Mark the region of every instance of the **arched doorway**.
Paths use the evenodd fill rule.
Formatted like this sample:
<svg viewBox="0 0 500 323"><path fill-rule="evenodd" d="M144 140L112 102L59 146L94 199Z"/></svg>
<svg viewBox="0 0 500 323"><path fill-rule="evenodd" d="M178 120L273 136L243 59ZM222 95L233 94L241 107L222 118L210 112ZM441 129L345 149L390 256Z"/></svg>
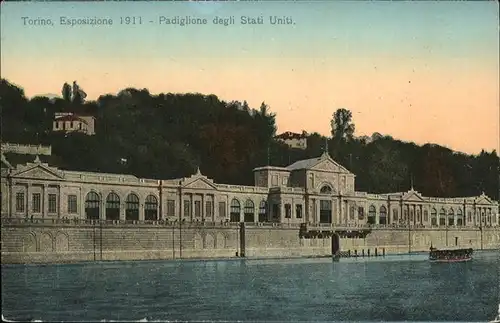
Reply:
<svg viewBox="0 0 500 323"><path fill-rule="evenodd" d="M320 200L320 223L332 223L332 202L329 200Z"/></svg>
<svg viewBox="0 0 500 323"><path fill-rule="evenodd" d="M137 195L133 193L132 193L127 196L126 202L126 206L125 219L128 221L135 221L139 220L139 199Z"/></svg>
<svg viewBox="0 0 500 323"><path fill-rule="evenodd" d="M332 255L337 255L340 250L340 238L338 234L334 233L333 234L331 238L331 248Z"/></svg>
<svg viewBox="0 0 500 323"><path fill-rule="evenodd" d="M120 206L120 200L119 196L115 193L112 192L107 196L106 201L106 220L119 220Z"/></svg>
<svg viewBox="0 0 500 323"><path fill-rule="evenodd" d="M97 220L99 219L100 209L100 199L99 195L95 192L92 191L87 194L85 202L85 209L86 219L93 220Z"/></svg>
<svg viewBox="0 0 500 323"><path fill-rule="evenodd" d="M157 198L153 195L148 195L146 198L144 206L145 212L145 220L155 221L158 220L158 203Z"/></svg>

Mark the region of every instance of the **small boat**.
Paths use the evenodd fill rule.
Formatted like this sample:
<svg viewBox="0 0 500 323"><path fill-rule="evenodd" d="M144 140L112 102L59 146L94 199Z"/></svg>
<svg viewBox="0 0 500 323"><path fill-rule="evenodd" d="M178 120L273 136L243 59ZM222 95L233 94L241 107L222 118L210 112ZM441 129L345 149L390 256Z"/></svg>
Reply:
<svg viewBox="0 0 500 323"><path fill-rule="evenodd" d="M444 249L440 250L431 246L429 256L429 260L432 262L463 262L468 261L472 259L473 250L472 248L464 249Z"/></svg>
<svg viewBox="0 0 500 323"><path fill-rule="evenodd" d="M495 318L491 321L488 323L500 323L500 303L498 307L498 312L496 318Z"/></svg>

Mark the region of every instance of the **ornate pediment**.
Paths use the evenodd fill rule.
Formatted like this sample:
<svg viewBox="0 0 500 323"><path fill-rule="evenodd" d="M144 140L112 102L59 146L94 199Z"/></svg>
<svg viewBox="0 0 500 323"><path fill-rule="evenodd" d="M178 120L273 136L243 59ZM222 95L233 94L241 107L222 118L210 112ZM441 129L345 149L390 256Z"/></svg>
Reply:
<svg viewBox="0 0 500 323"><path fill-rule="evenodd" d="M217 188L213 181L200 173L199 167L195 174L183 180L182 186L185 188L200 189L217 189Z"/></svg>
<svg viewBox="0 0 500 323"><path fill-rule="evenodd" d="M333 172L338 173L338 172L347 174L350 172L349 171L339 164L334 161L330 158L323 160L313 167L312 166L312 170L317 170L322 171Z"/></svg>
<svg viewBox="0 0 500 323"><path fill-rule="evenodd" d="M488 196L483 193L476 199L476 204L493 204L493 202Z"/></svg>
<svg viewBox="0 0 500 323"><path fill-rule="evenodd" d="M404 194L403 196L403 200L406 201L412 201L419 202L424 201L423 197L421 196L419 192L415 191L412 189Z"/></svg>
<svg viewBox="0 0 500 323"><path fill-rule="evenodd" d="M183 185L184 188L203 189L216 189L216 186L208 180L200 178L193 181L188 182Z"/></svg>
<svg viewBox="0 0 500 323"><path fill-rule="evenodd" d="M28 164L18 168L12 173L12 177L17 177L38 179L49 180L60 180L64 179L62 172L55 168L49 166L45 164Z"/></svg>

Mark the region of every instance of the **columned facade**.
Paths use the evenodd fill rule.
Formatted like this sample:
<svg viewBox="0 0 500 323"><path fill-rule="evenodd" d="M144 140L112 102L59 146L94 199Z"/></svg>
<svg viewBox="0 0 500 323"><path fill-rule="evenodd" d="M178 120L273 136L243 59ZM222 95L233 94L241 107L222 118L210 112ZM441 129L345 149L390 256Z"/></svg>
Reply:
<svg viewBox="0 0 500 323"><path fill-rule="evenodd" d="M498 203L484 194L470 197L443 198L425 197L413 189L403 192L376 194L354 191L355 176L325 154L320 157L299 161L286 167L267 166L254 169L256 186L250 186L219 184L203 175L199 169L191 176L175 179L143 179L129 175L63 171L36 160L32 163L2 169L1 185L2 199L2 217L59 219L79 219L135 222L140 221L223 222L244 222L248 223L275 222L294 224L304 223L340 226L353 226L366 225L390 227L402 226L455 228L460 227L498 227L500 219Z"/></svg>

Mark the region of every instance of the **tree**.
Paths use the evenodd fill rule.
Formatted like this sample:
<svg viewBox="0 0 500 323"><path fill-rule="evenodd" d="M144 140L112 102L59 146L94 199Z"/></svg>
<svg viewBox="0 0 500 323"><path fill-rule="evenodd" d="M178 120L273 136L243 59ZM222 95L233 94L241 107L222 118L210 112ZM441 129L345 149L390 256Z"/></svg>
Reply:
<svg viewBox="0 0 500 323"><path fill-rule="evenodd" d="M352 114L350 110L344 109L339 109L332 115L331 126L331 132L332 138L336 142L344 142L352 140L355 129L355 125L352 122Z"/></svg>
<svg viewBox="0 0 500 323"><path fill-rule="evenodd" d="M53 100L43 97L26 98L21 88L1 78L0 83L0 97L2 141L28 144L39 143L52 145L52 158L58 162L54 166L75 170L133 174L140 177L161 179L180 178L193 174L197 167L207 176L220 183L252 185L254 180L251 169L268 164L275 166L286 166L298 160L319 157L326 148L327 137L314 133L307 136L307 149L293 149L275 140L276 128L276 116L264 101L256 110L244 102L234 101L224 102L215 95L206 95L195 93L180 94L166 93L152 96L147 89L126 88L117 95L103 95L95 102L78 99L79 104L67 100L69 95ZM431 143L421 146L378 134L373 135L373 141L353 138L354 126L350 112L342 109L333 114L332 131L334 138L327 142L336 161L356 174L356 189L371 192L388 192L410 189L410 178L414 179L414 188L427 196L469 196L484 192L493 199L498 199L500 160L496 152L482 152L477 155L462 154ZM76 133L67 135L51 131L54 113L59 111L80 112L96 116L96 135L92 136ZM75 82L76 93L84 93ZM122 158L127 160L126 164L121 163Z"/></svg>
<svg viewBox="0 0 500 323"><path fill-rule="evenodd" d="M63 100L68 101L66 102L71 102L72 100L72 89L70 85L66 82L65 82L62 88L62 94Z"/></svg>
<svg viewBox="0 0 500 323"><path fill-rule="evenodd" d="M72 102L78 105L79 105L83 104L87 95L79 86L76 82L76 81L73 82L72 95Z"/></svg>

